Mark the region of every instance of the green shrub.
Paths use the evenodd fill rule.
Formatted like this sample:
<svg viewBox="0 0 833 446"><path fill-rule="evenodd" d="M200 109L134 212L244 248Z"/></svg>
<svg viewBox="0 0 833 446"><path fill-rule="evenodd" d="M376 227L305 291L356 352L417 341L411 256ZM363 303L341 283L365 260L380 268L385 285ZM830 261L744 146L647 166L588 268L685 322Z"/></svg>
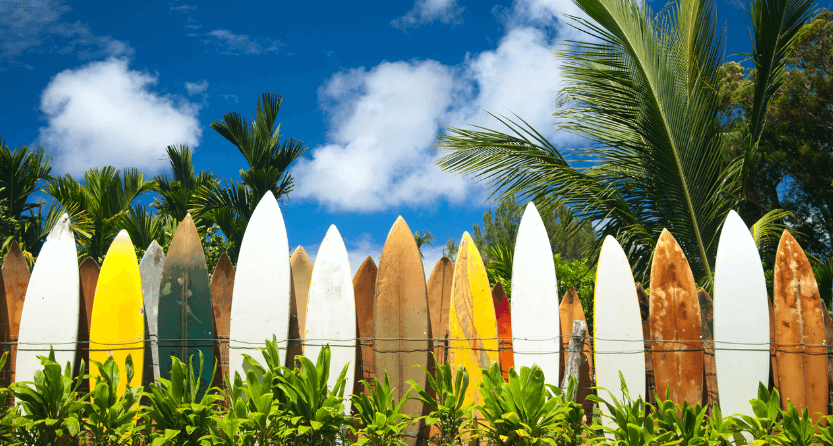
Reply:
<svg viewBox="0 0 833 446"><path fill-rule="evenodd" d="M400 437L402 430L408 426L410 417L400 412L413 387L408 390L398 403L395 400L387 372L382 383L374 376L375 387L371 388L365 380L360 381L366 389L372 389L368 394L362 393L352 396L352 401L358 416L358 429L363 438L358 441L357 445L380 446L398 446L402 444Z"/></svg>
<svg viewBox="0 0 833 446"><path fill-rule="evenodd" d="M82 428L84 436L92 440L94 444L102 446L114 446L131 444L135 443L131 433L135 428L134 419L138 413L139 401L142 391L142 387L131 387L130 383L134 375L134 368L131 355L127 355L125 366L127 382L126 392L122 395L117 397L117 390L120 379L120 369L111 355L103 364L97 361L90 361L99 369L99 375L95 377L96 383L90 394L89 399L83 400L83 411Z"/></svg>
<svg viewBox="0 0 833 446"><path fill-rule="evenodd" d="M427 425L437 427L440 433L429 440L432 444L441 445L460 445L470 423L473 404L464 405L465 394L469 384L469 374L464 366L458 367L453 382L450 364L440 365L435 355L432 353L435 364L436 377L432 376L428 370L420 366L426 375L431 394L413 381L407 381L420 397L415 398L427 406L430 410L429 414L423 417Z"/></svg>

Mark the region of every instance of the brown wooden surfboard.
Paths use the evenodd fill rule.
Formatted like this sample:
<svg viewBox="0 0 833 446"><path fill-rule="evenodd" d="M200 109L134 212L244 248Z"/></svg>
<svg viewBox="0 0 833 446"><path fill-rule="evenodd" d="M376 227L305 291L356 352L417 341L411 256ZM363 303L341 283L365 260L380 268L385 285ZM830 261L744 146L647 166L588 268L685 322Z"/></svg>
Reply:
<svg viewBox="0 0 833 446"><path fill-rule="evenodd" d="M574 288L570 288L564 295L560 303L559 308L562 343L560 363L560 376L564 376L564 371L569 351L569 345L574 321L580 320L586 323L586 319L581 301ZM594 394L590 388L594 385L592 379L594 375L593 364L593 354L590 341L590 336L585 337L584 351L585 361L582 365L579 373L578 390L576 401L582 405L584 409L587 423L592 423L593 403L587 400L587 396Z"/></svg>
<svg viewBox="0 0 833 446"><path fill-rule="evenodd" d="M791 401L801 412L805 406L814 421L827 414L828 384L827 361L827 351L825 345L825 333L821 302L815 277L805 253L789 232L785 230L781 238L775 260L773 286L777 366L780 377L780 385L782 404L786 409L787 401Z"/></svg>
<svg viewBox="0 0 833 446"><path fill-rule="evenodd" d="M824 320L827 351L828 377L828 404L833 404L833 321L828 310L826 303L822 300L822 311Z"/></svg>
<svg viewBox="0 0 833 446"><path fill-rule="evenodd" d="M377 267L371 256L367 256L358 269L353 280L357 327L357 338L355 376L353 394L358 394L362 391L368 392L359 381L364 379L370 386L374 386L373 377L375 373L373 351L373 322L375 290L377 275Z"/></svg>
<svg viewBox="0 0 833 446"><path fill-rule="evenodd" d="M645 400L651 403L655 403L655 392L656 390L654 376L654 371L651 348L653 343L650 340L650 313L649 297L647 293L644 289L641 283L636 283L635 285L641 313L644 345L646 368L646 396Z"/></svg>
<svg viewBox="0 0 833 446"><path fill-rule="evenodd" d="M508 298L501 282L497 281L495 285L491 290L491 294L495 311L497 325L499 354L501 371L505 380L508 380L509 372L514 366L513 340L511 318L511 310Z"/></svg>
<svg viewBox="0 0 833 446"><path fill-rule="evenodd" d="M97 284L100 271L100 267L93 257L86 257L81 263L79 267L80 283L80 297L78 341L78 347L76 351L75 369L75 376L89 373L89 338L93 304ZM85 379L81 381L80 392L88 391L89 381ZM85 371L79 369L82 358L85 363Z"/></svg>
<svg viewBox="0 0 833 446"><path fill-rule="evenodd" d="M5 366L0 374L2 386L6 387L15 380L14 374L16 363L17 342L24 301L30 277L30 272L28 264L17 242L12 241L5 257L1 271L2 283L5 299L5 317L2 321L4 332L2 333L3 341L9 341L9 357Z"/></svg>
<svg viewBox="0 0 833 446"><path fill-rule="evenodd" d="M214 352L218 365L218 371L213 379L214 385L224 389L225 385L223 377L228 373L229 356L229 338L230 316L235 275L235 270L229 257L224 251L219 258L211 277L210 285L213 313L215 343ZM233 380L234 376L229 378Z"/></svg>
<svg viewBox="0 0 833 446"><path fill-rule="evenodd" d="M447 256L443 256L435 265L429 278L427 286L428 302L433 337L436 339L445 339L447 335L449 323L448 319L449 315L449 308L451 297L451 289L453 280L454 264ZM438 341L434 343L434 352L440 364L445 364L447 356L446 342Z"/></svg>
<svg viewBox="0 0 833 446"><path fill-rule="evenodd" d="M420 254L412 233L404 219L399 216L389 233L381 254L376 283L374 317L374 365L376 376L383 380L386 370L390 377L391 386L396 388L394 397L399 400L410 387L406 381L412 380L422 387L426 388L426 375L416 365L429 367L431 327L429 320L426 283ZM420 416L423 404L415 400L408 400L403 407L403 413ZM416 436L406 436L407 445L412 446L416 443Z"/></svg>
<svg viewBox="0 0 833 446"><path fill-rule="evenodd" d="M290 258L290 268L291 272L290 279L290 315L288 348L286 360L287 367L295 368L295 356L302 355L304 351L303 339L306 328L306 318L308 298L313 266L312 262L303 247L299 245Z"/></svg>
<svg viewBox="0 0 833 446"><path fill-rule="evenodd" d="M780 381L778 372L776 348L775 345L775 331L776 329L774 311L772 303L768 296L768 304L770 324L770 347L771 365L770 375L772 379L772 384L774 389L778 389L780 394Z"/></svg>
<svg viewBox="0 0 833 446"><path fill-rule="evenodd" d="M652 355L656 388L660 398L665 398L668 389L672 401L677 404L681 404L685 401L692 405L701 403L703 394L703 350L701 314L696 285L687 260L681 248L668 230L664 229L656 245L651 271L651 292L649 298L651 325Z"/></svg>
<svg viewBox="0 0 833 446"><path fill-rule="evenodd" d="M704 352L704 399L705 403L710 405L718 403L718 393L713 331L713 302L710 296L704 289L698 290L698 298L701 310L701 323L703 330Z"/></svg>

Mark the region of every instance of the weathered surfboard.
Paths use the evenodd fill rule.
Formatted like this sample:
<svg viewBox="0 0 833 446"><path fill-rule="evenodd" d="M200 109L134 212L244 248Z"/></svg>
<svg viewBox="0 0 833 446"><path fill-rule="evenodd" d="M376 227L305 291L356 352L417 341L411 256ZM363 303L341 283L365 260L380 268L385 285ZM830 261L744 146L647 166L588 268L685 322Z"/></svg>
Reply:
<svg viewBox="0 0 833 446"><path fill-rule="evenodd" d="M374 366L376 376L383 380L386 370L390 377L391 386L395 387L394 396L398 401L410 387L406 382L411 379L423 388L427 386L425 373L414 365L429 366L429 339L431 335L425 276L420 255L412 233L404 219L400 216L391 228L381 254L377 276L374 304L374 333L376 339L374 345ZM420 416L423 404L415 400L408 400L403 407L403 413ZM415 446L416 436L407 436L406 441L409 446Z"/></svg>
<svg viewBox="0 0 833 446"><path fill-rule="evenodd" d="M559 306L561 333L561 357L560 362L561 376L564 376L568 354L568 349L574 321L578 320L587 322L580 299L574 288L570 288L565 294L561 301ZM592 379L594 375L593 364L593 354L589 336L585 336L584 353L585 360L580 369L576 402L581 403L585 413L585 421L592 424L593 402L587 400L587 396L593 394L591 387L594 385Z"/></svg>
<svg viewBox="0 0 833 446"><path fill-rule="evenodd" d="M656 389L654 377L654 369L651 349L650 312L650 306L648 293L644 289L641 283L636 283L635 288L640 309L640 314L642 322L642 330L644 342L646 375L645 401L655 404Z"/></svg>
<svg viewBox="0 0 833 446"><path fill-rule="evenodd" d="M306 318L308 297L313 266L311 261L303 247L299 245L290 257L291 283L289 336L286 367L295 368L295 356L304 354L303 338L306 327Z"/></svg>
<svg viewBox="0 0 833 446"><path fill-rule="evenodd" d="M513 317L516 323L512 330L515 340L513 344L515 365L519 369L524 366L529 367L536 363L544 372L546 384L560 386L559 363L560 342L558 337L561 333L559 325L558 294L554 262L548 236L542 220L534 204L528 202L519 226L513 261L511 304ZM552 351L556 354L541 354Z"/></svg>
<svg viewBox="0 0 833 446"><path fill-rule="evenodd" d="M159 295L165 260L165 254L157 242L153 240L145 252L139 265L142 284L143 301L145 312L145 321L146 335L149 342L145 343L143 385L147 386L152 382L157 382L160 377L160 359L158 345L158 323Z"/></svg>
<svg viewBox="0 0 833 446"><path fill-rule="evenodd" d="M428 301L432 331L432 335L434 339L445 339L447 335L449 326L449 313L451 289L453 280L454 264L445 254L435 265L429 277L427 285ZM437 341L433 342L433 350L440 364L444 364L447 356L445 341Z"/></svg>
<svg viewBox="0 0 833 446"><path fill-rule="evenodd" d="M144 347L145 336L144 313L140 272L134 247L126 231L122 230L115 238L109 248L102 264L93 304L90 333L90 359L103 363L111 355L122 370L127 356L131 355L135 370L132 386L140 385L143 381ZM125 376L118 384L117 392L120 397L126 389L127 380ZM97 366L90 366L91 376L90 383L93 388L98 371Z"/></svg>
<svg viewBox="0 0 833 446"><path fill-rule="evenodd" d="M800 410L806 407L814 421L828 414L827 402L828 398L827 354L825 344L825 329L820 296L813 271L804 252L789 232L785 230L781 238L775 259L773 286L774 298L774 314L776 322L776 350L782 404L786 410L787 401L791 401Z"/></svg>
<svg viewBox="0 0 833 446"><path fill-rule="evenodd" d="M468 371L470 382L464 398L466 404L471 403L482 405L483 401L479 386L483 379L481 368L489 368L492 363L498 363L499 359L497 323L493 304L490 294L488 277L481 257L470 235L466 232L463 236L458 249L453 282L449 322L449 361L453 376L462 365Z"/></svg>
<svg viewBox="0 0 833 446"><path fill-rule="evenodd" d="M79 376L89 373L90 368L89 359L89 340L92 311L97 283L100 272L100 268L96 260L91 257L87 257L81 263L79 267L80 289L80 304L78 345L76 353L76 358L74 370L74 375ZM88 386L88 380L83 380L79 388L79 392L89 391ZM85 368L84 372L80 370L80 363L82 359L84 362Z"/></svg>
<svg viewBox="0 0 833 446"><path fill-rule="evenodd" d="M25 303L20 322L15 376L18 381L31 381L34 377L35 371L43 369L37 356L49 356L50 345L54 348L55 360L64 367L69 362L71 370L75 355L78 332L79 308L79 292L80 288L75 241L68 215L63 214L49 234L37 258L26 293Z"/></svg>
<svg viewBox="0 0 833 446"><path fill-rule="evenodd" d="M22 313L26 294L30 279L30 273L28 264L16 240L12 241L8 249L0 274L4 296L6 316L3 320L4 330L4 341L9 341L9 357L1 375L3 379L1 386L6 387L15 380L14 372L16 368L17 343Z"/></svg>
<svg viewBox="0 0 833 446"><path fill-rule="evenodd" d="M717 374L715 362L714 351L713 322L714 318L713 311L713 301L707 292L702 289L698 291L698 298L701 310L701 323L703 331L704 351L704 402L709 405L718 404Z"/></svg>
<svg viewBox="0 0 833 446"><path fill-rule="evenodd" d="M714 281L714 332L718 393L721 411L725 415L737 414L754 416L749 401L757 397L758 382L769 383L769 321L766 305L767 301L766 284L759 254L751 234L738 214L731 210L725 221L721 232L715 264Z"/></svg>
<svg viewBox="0 0 833 446"><path fill-rule="evenodd" d="M229 371L232 378L238 373L245 377L243 353L258 359L262 359L257 349L263 347L266 340L276 338L280 352L279 361L285 361L289 325L290 275L289 249L286 230L280 208L272 192L268 191L260 201L252 215L240 246L231 309L229 335Z"/></svg>
<svg viewBox="0 0 833 446"><path fill-rule="evenodd" d="M330 373L328 385L333 388L343 368L347 366L345 389L353 389L354 372L356 352L355 344L356 332L356 306L348 254L342 238L335 225L331 225L320 246L316 258L311 279L307 309L305 340L305 355L311 358L317 358L323 346L329 344L331 353ZM351 404L350 400L345 393L345 413L349 413Z"/></svg>
<svg viewBox="0 0 833 446"><path fill-rule="evenodd" d="M511 312L509 301L506 295L501 282L497 281L491 292L496 318L498 336L500 367L504 379L508 380L509 370L514 368L513 343Z"/></svg>
<svg viewBox="0 0 833 446"><path fill-rule="evenodd" d="M623 400L619 374L621 372L631 395L634 399L646 390L645 374L644 343L640 311L631 269L626 256L618 242L612 236L606 236L599 257L596 275L594 310L594 321L596 385L607 390L619 400ZM611 420L603 416L603 423L610 426ZM608 393L600 391L600 396Z"/></svg>
<svg viewBox="0 0 833 446"><path fill-rule="evenodd" d="M218 371L214 379L214 385L224 389L225 385L223 378L228 372L229 328L233 286L235 279L235 270L227 253L223 252L218 260L212 275L210 285L212 299L215 342L214 356L218 364Z"/></svg>
<svg viewBox="0 0 833 446"><path fill-rule="evenodd" d="M375 373L373 358L373 322L375 289L377 274L377 267L371 256L367 256L357 271L353 281L353 287L355 298L357 329L357 345L355 363L355 373L353 395L365 390L359 381L364 380L372 386Z"/></svg>
<svg viewBox="0 0 833 446"><path fill-rule="evenodd" d="M767 301L768 305L770 328L770 376L772 380L773 389L779 389L780 394L780 382L778 372L777 359L775 343L775 326L776 328L774 312L771 300L768 297Z"/></svg>
<svg viewBox="0 0 833 446"><path fill-rule="evenodd" d="M828 404L833 404L833 320L823 299L821 300L822 308L822 314L824 319L827 354L828 376Z"/></svg>
<svg viewBox="0 0 833 446"><path fill-rule="evenodd" d="M659 397L665 399L668 391L672 402L682 405L685 400L692 406L702 402L703 390L704 364L701 313L696 284L688 262L681 248L668 230L664 228L657 243L652 261L650 293L649 297L651 324L652 356L654 368L655 384Z"/></svg>

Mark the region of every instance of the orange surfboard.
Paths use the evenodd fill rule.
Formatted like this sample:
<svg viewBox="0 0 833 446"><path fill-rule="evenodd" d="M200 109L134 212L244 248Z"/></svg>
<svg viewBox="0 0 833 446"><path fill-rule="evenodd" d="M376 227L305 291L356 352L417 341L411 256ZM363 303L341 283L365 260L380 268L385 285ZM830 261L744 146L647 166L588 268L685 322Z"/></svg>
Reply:
<svg viewBox="0 0 833 446"><path fill-rule="evenodd" d="M0 322L3 326L2 341L9 341L9 355L6 365L0 374L3 388L15 381L14 371L16 362L17 343L24 301L30 277L29 266L16 240L12 241L7 252L0 274L0 279L5 298L5 306L3 318Z"/></svg>
<svg viewBox="0 0 833 446"><path fill-rule="evenodd" d="M583 306L574 288L570 288L564 295L559 306L562 348L560 362L561 376L563 377L569 351L569 347L574 321L578 320L586 322ZM585 412L587 422L592 424L593 402L587 400L587 396L594 394L591 388L593 385L592 376L594 376L593 363L593 354L590 340L590 336L586 336L584 346L585 361L581 366L578 383L577 402L581 404Z"/></svg>
<svg viewBox="0 0 833 446"><path fill-rule="evenodd" d="M89 336L93 305L96 287L100 271L100 267L93 257L87 257L81 263L79 267L80 281L80 296L81 300L79 320L78 343L78 347L76 351L75 372L76 377L82 374L89 373ZM88 391L89 380L82 380L80 391L83 392ZM85 362L85 371L79 370L81 359Z"/></svg>
<svg viewBox="0 0 833 446"><path fill-rule="evenodd" d="M214 345L214 356L218 364L217 373L213 379L213 385L223 388L225 384L223 378L228 372L229 359L228 355L229 349L229 337L230 315L232 300L232 294L235 276L235 270L229 257L224 251L218 260L211 277L210 286L213 314L215 344ZM233 380L234 376L229 378Z"/></svg>
<svg viewBox="0 0 833 446"><path fill-rule="evenodd" d="M514 360L512 338L511 311L509 301L506 295L501 282L497 281L491 292L494 307L496 315L498 334L500 366L504 379L508 380L509 370L514 368Z"/></svg>
<svg viewBox="0 0 833 446"><path fill-rule="evenodd" d="M454 264L447 256L443 256L435 265L429 278L427 286L429 311L432 328L432 335L437 341L434 342L434 352L440 364L444 364L446 360L447 352L445 339L448 333L448 324L449 310L454 269ZM443 342L438 340L443 338Z"/></svg>
<svg viewBox="0 0 833 446"><path fill-rule="evenodd" d="M635 286L640 308L642 323L643 339L645 339L644 346L644 352L646 367L646 377L645 402L655 403L654 397L656 388L654 378L654 371L651 348L650 333L649 297L647 293L644 289L641 283L636 283Z"/></svg>
<svg viewBox="0 0 833 446"><path fill-rule="evenodd" d="M825 333L827 349L828 367L828 404L833 404L833 319L832 319L824 301L822 299L822 311L825 327Z"/></svg>
<svg viewBox="0 0 833 446"><path fill-rule="evenodd" d="M710 405L718 403L718 393L713 331L713 302L710 296L706 291L702 289L698 291L698 298L701 309L701 323L703 330L703 338L705 347L704 356L704 399L705 403Z"/></svg>
<svg viewBox="0 0 833 446"><path fill-rule="evenodd" d="M362 391L368 392L359 381L364 380L372 386L375 372L373 357L373 345L372 340L374 336L373 329L374 299L377 274L377 267L371 256L367 256L356 272L353 282L355 300L357 328L356 332L358 337L356 350L354 383L353 394L358 394Z"/></svg>
<svg viewBox="0 0 833 446"><path fill-rule="evenodd" d="M778 372L776 347L775 344L775 332L776 328L774 311L772 303L770 299L767 298L768 304L770 327L770 355L771 359L770 366L770 375L772 379L774 389L778 389L780 394L780 382Z"/></svg>
<svg viewBox="0 0 833 446"><path fill-rule="evenodd" d="M776 256L773 281L776 352L782 402L785 409L787 401L791 401L800 411L805 407L809 410L811 418L815 421L828 413L827 406L828 393L827 352L825 345L825 330L821 302L815 277L805 253L789 232L785 230L781 237Z"/></svg>
<svg viewBox="0 0 833 446"><path fill-rule="evenodd" d="M650 311L650 324L655 385L659 398L664 398L669 390L671 401L681 405L685 401L692 405L702 402L703 392L704 365L701 314L696 285L687 260L681 248L668 230L664 229L656 245L651 270L651 282L649 299Z"/></svg>

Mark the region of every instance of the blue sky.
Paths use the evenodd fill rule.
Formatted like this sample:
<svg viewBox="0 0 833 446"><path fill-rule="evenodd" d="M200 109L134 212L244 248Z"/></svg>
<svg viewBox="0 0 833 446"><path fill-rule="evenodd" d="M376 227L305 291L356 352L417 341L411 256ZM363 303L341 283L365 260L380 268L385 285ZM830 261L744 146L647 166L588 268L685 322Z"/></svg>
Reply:
<svg viewBox="0 0 833 446"><path fill-rule="evenodd" d="M148 176L167 171L163 150L169 144L191 145L197 169L209 169L219 176L236 179L245 162L236 149L208 126L232 110L253 118L257 98L265 91L283 95L280 119L283 135L303 140L311 150L291 167L297 186L284 210L290 246L303 245L312 257L330 224L336 224L347 245L354 272L366 254L377 258L395 216L402 215L413 231L433 231L435 246L424 248L426 266L434 265L447 239L459 240L491 204L478 184L465 178L441 172L434 163L433 137L443 126L496 125L482 109L502 114L516 113L558 144L576 144L553 128L551 114L560 81L552 41L576 35L556 18L556 13L578 14L570 0L520 0L510 1L416 0L371 2L145 1L10 1L0 1L0 82L4 107L0 108L0 136L9 146L44 146L53 158L54 174L70 173L77 177L92 166L138 167ZM736 0L717 0L719 24L727 26L727 57L750 51L749 19Z"/></svg>

